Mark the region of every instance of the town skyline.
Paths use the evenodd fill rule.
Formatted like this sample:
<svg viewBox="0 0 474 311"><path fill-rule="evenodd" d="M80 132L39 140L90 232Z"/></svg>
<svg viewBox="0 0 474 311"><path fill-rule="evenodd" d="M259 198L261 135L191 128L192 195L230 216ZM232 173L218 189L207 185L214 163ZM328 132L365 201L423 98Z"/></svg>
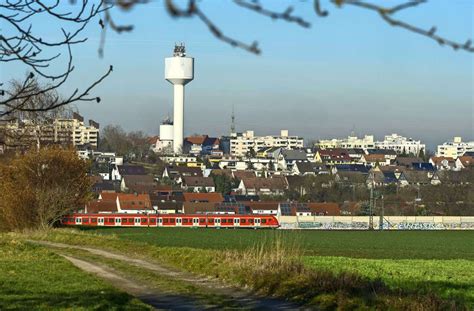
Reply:
<svg viewBox="0 0 474 311"><path fill-rule="evenodd" d="M101 96L101 103L80 103L77 107L85 117L95 119L102 124L118 124L127 130L142 130L149 134L158 134L159 123L168 115L172 115L172 88L163 78L164 65L163 58L171 56L174 42L185 42L190 56L196 58L196 79L187 87L185 117L185 135L196 133L220 135L229 133L231 111L234 106L238 131L253 130L262 135L272 134L284 128L308 140L348 136L354 129L357 135L372 134L380 138L393 132L423 140L431 147L460 135L465 140L473 140L473 62L470 53L454 52L451 48L438 47L436 43L380 23L373 27L378 18L369 13L352 9L335 11L331 15L331 19L317 19L304 3L295 4L295 12L314 23L311 29L302 29L294 25L260 18L252 12L242 11L238 18L232 16L229 4L203 4L203 8L226 33L247 40L258 39L264 52L259 57L228 46L213 38L199 22L193 19L176 21L168 15L161 4L154 3L137 7L129 14L121 14L117 16L135 25L133 33L118 35L110 31L107 36L104 58L100 59L96 53L101 36L95 25L86 29L87 42L74 48L76 70L70 81L73 86L84 86L110 64L114 65L114 72L93 93ZM472 12L473 4L467 1L451 4L435 1L426 4L422 11L416 9L401 13L401 17L428 25L435 24L444 35L461 40L472 35ZM14 65L4 64L0 76L21 78L26 70ZM55 36L46 24L37 24L38 29L44 29L47 36ZM281 3L275 3L275 10L280 9Z"/></svg>

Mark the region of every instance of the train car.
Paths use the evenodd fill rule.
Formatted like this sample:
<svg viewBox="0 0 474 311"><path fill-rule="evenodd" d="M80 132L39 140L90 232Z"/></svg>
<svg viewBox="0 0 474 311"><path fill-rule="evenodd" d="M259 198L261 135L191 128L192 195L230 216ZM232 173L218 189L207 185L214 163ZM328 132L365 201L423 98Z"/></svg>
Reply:
<svg viewBox="0 0 474 311"><path fill-rule="evenodd" d="M151 215L139 214L72 214L64 217L60 222L66 226L93 226L116 227L178 227L203 228L278 228L279 224L277 218L271 215L245 215L223 214L155 214Z"/></svg>

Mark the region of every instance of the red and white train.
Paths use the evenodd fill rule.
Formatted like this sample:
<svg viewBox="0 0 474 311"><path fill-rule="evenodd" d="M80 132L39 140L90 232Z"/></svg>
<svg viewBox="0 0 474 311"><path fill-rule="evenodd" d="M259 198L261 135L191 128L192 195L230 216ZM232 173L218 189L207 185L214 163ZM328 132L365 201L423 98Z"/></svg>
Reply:
<svg viewBox="0 0 474 311"><path fill-rule="evenodd" d="M277 218L271 215L245 215L223 214L155 214L151 215L139 214L73 214L64 217L61 221L62 224L68 226L88 226L121 227L160 227L219 228L278 228L279 224Z"/></svg>

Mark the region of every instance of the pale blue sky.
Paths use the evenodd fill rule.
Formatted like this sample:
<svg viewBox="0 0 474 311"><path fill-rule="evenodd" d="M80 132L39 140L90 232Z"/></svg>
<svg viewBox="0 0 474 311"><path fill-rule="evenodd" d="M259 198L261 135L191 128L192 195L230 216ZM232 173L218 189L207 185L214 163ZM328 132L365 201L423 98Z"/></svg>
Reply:
<svg viewBox="0 0 474 311"><path fill-rule="evenodd" d="M254 129L257 134L273 134L284 128L307 139L347 136L354 127L357 134L374 134L378 137L394 132L424 140L431 146L458 135L474 140L473 89L473 54L440 46L428 39L387 25L374 13L351 7L338 9L328 2L322 1L331 14L326 18L318 18L312 10L311 1L262 1L270 8L281 11L290 3L294 4L296 14L313 23L310 29L266 18L236 6L229 1L208 0L199 2L204 12L228 35L246 42L259 41L264 54L257 56L229 46L215 39L197 18L175 20L168 16L161 1L154 1L125 14L114 12L118 20L136 25L132 33L119 35L108 32L104 59L98 59L97 49L100 32L95 22L87 31L88 42L75 48L76 71L68 87L86 85L113 63L115 72L93 94L103 97L101 103L82 103L77 106L81 113L105 125L110 123L119 124L128 130L142 130L151 134L158 134L159 123L172 109L172 86L163 79L164 58L170 56L175 42L185 42L189 56L195 57L195 80L186 87L185 134L202 133L216 135L229 133L231 108L234 104L238 130ZM426 28L437 25L439 34L460 42L473 39L474 19L474 0L432 0L428 4L402 13L399 17ZM22 75L27 69L3 66L0 73L3 79ZM47 37L55 35L56 29L43 20L33 25ZM395 1L380 1L377 3L395 3Z"/></svg>

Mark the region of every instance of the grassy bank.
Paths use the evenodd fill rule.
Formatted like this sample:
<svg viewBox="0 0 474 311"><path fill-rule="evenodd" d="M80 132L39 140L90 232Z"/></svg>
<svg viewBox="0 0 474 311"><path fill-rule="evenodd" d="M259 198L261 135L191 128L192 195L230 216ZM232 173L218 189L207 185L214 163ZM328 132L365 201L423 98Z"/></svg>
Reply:
<svg viewBox="0 0 474 311"><path fill-rule="evenodd" d="M186 247L164 247L139 239L125 238L114 235L94 234L72 230L56 230L47 234L37 234L34 238L66 243L96 246L113 250L133 256L154 260L164 264L195 273L217 277L231 283L252 288L257 292L267 295L274 295L328 309L339 307L344 309L363 308L431 310L456 308L461 309L472 306L472 277L460 274L473 269L472 261L453 261L453 266L463 262L464 268L447 270L434 279L421 275L410 276L410 271L405 269L411 264L421 265L425 271L431 271L433 260L421 260L403 265L400 260L393 260L391 267L389 260L379 260L382 266L387 262L386 270L377 269L370 271L376 260L340 258L332 257L306 256L303 263L300 256L306 251L294 240L274 234L251 247L221 250ZM187 233L191 240L201 230L190 230L176 232L182 234ZM436 262L438 270L443 271L445 264L450 261ZM419 277L424 287L419 287L415 281ZM355 268L346 270L340 269L351 265ZM391 278L390 274L398 274L398 278Z"/></svg>
<svg viewBox="0 0 474 311"><path fill-rule="evenodd" d="M0 235L0 310L38 310L65 309L88 310L92 309L113 310L149 310L148 306L143 304L129 295L121 292L94 277L82 272L67 261L50 251L40 247L25 243L10 236Z"/></svg>

